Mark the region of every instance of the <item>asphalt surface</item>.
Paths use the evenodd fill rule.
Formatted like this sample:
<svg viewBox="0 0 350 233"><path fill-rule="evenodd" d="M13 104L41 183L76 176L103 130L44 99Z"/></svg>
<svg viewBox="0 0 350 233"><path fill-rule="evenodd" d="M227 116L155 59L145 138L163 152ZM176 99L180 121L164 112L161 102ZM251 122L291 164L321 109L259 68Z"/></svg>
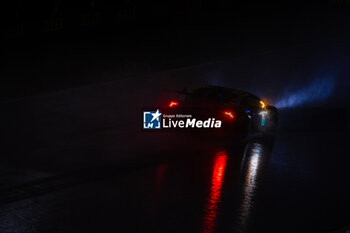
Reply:
<svg viewBox="0 0 350 233"><path fill-rule="evenodd" d="M350 195L348 173L349 156L345 156L349 134L340 132L303 132L301 133L279 133L273 138L243 142L221 143L206 141L206 146L174 150L167 152L153 152L160 153L157 159L151 159L147 162L130 164L123 166L113 165L92 169L84 172L61 175L55 174L49 179L41 177L24 185L7 188L8 193L2 192L0 214L0 232L7 232L329 232L345 226L349 223ZM9 199L11 195L18 198Z"/></svg>

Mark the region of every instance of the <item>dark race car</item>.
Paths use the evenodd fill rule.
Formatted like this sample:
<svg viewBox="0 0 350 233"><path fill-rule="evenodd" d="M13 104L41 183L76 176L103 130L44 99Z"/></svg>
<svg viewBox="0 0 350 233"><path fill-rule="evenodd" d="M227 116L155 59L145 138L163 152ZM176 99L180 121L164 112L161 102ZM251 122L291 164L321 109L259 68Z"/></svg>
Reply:
<svg viewBox="0 0 350 233"><path fill-rule="evenodd" d="M189 114L198 119L208 119L212 121L219 120L222 122L222 128L216 131L223 131L233 133L242 133L249 136L260 135L264 135L275 130L278 123L278 113L276 107L266 104L259 98L254 95L247 92L218 86L204 86L196 89L190 92L182 91L177 98L170 100L166 109L165 114Z"/></svg>

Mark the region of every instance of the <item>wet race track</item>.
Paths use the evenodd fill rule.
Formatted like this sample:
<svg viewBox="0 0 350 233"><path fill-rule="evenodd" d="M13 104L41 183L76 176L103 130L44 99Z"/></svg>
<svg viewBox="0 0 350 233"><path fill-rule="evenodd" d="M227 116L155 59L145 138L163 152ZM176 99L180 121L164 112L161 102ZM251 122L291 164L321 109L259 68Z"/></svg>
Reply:
<svg viewBox="0 0 350 233"><path fill-rule="evenodd" d="M304 68L312 65L314 61L311 54L328 49L333 52L317 53L317 59L328 61L331 53L334 63L345 67L345 58L334 46L316 45L300 48L296 48L217 63L211 63L152 74L141 78L136 77L4 101L0 103L2 110L0 117L2 138L2 154L0 161L0 233L35 233L160 232L208 233L215 232L276 232L280 233L311 232L348 232L350 223L350 201L348 111L345 107L334 108L330 103L319 109L299 108L280 109L280 126L273 137L242 141L234 138L199 137L185 133L158 132L142 132L141 125L142 107L157 106L159 97L171 96L170 91L202 84L212 79L213 84L241 88L264 96L269 100L278 95L279 87L293 80L293 75L303 74ZM294 74L289 73L289 60L281 58L290 57L296 61ZM308 83L313 87L319 73L308 75ZM276 81L275 88L270 87L274 77L286 77L282 81ZM345 73L339 72L338 81L349 76ZM308 92L309 85L305 85L300 92ZM261 77L254 81L245 77ZM311 91L320 100L319 92ZM241 80L232 79L240 73ZM299 56L307 58L302 62Z"/></svg>
<svg viewBox="0 0 350 233"><path fill-rule="evenodd" d="M349 197L350 193L346 188L350 185L347 178L349 158L341 155L346 151L347 134L343 133L280 133L273 139L256 140L228 145L211 145L196 149L176 150L158 155L158 159L140 164L132 164L121 166L106 166L68 175L57 175L48 179L37 177L35 181L18 187L7 188L8 192L2 192L0 213L1 225L1 232L330 232L347 224L349 219L348 210L350 206Z"/></svg>

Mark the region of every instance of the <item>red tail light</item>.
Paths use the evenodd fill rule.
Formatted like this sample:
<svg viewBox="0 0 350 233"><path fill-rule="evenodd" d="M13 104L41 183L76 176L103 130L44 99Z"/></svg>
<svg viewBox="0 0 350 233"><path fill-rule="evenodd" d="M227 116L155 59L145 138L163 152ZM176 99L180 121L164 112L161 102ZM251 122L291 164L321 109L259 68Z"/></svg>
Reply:
<svg viewBox="0 0 350 233"><path fill-rule="evenodd" d="M174 101L172 101L169 103L169 107L171 107L178 106L178 102Z"/></svg>
<svg viewBox="0 0 350 233"><path fill-rule="evenodd" d="M230 111L225 111L224 113L226 117L233 119L234 117L234 113Z"/></svg>

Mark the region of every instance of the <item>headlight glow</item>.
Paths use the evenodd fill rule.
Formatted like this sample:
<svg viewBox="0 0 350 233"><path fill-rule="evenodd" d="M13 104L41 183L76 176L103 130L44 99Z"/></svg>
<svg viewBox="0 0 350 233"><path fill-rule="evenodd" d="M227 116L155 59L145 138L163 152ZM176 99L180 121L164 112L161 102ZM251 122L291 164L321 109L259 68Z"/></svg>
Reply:
<svg viewBox="0 0 350 233"><path fill-rule="evenodd" d="M260 115L264 116L267 115L268 112L264 110L262 111L260 111L259 114Z"/></svg>

